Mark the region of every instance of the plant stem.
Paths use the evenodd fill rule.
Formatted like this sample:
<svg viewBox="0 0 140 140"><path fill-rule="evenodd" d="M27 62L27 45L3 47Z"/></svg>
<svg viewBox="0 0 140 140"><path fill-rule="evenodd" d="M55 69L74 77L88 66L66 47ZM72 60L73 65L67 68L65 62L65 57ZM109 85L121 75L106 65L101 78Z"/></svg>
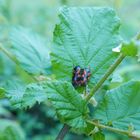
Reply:
<svg viewBox="0 0 140 140"><path fill-rule="evenodd" d="M105 81L113 72L116 68L122 61L125 57L123 54L120 54L120 55L116 61L109 69L107 72L101 79L93 89L92 88L89 94L86 98L86 103L88 103L88 102L94 94L102 85ZM63 140L65 135L66 135L70 128L69 126L66 127L65 124L59 133L56 139L57 140ZM66 129L67 131L64 130ZM58 138L60 139L57 139Z"/></svg>
<svg viewBox="0 0 140 140"><path fill-rule="evenodd" d="M124 130L116 128L115 128L101 124L98 122L96 122L88 120L87 122L94 125L95 126L99 128L108 130L112 132L117 133L128 135L128 136L133 137L140 139L140 137L135 135L134 133L133 135L133 132L128 130Z"/></svg>
<svg viewBox="0 0 140 140"><path fill-rule="evenodd" d="M86 103L89 101L94 94L103 84L106 80L113 72L116 68L122 61L125 57L123 54L120 54L120 55L116 61L109 69L105 74L100 80L94 88L92 88L90 92L86 98Z"/></svg>
<svg viewBox="0 0 140 140"><path fill-rule="evenodd" d="M6 49L1 45L3 44L0 44L0 50L5 54L13 61L18 65L19 65L19 63L15 57Z"/></svg>
<svg viewBox="0 0 140 140"><path fill-rule="evenodd" d="M55 140L63 140L65 136L68 132L70 128L70 126L69 126L65 124L64 123L63 127L59 133Z"/></svg>
<svg viewBox="0 0 140 140"><path fill-rule="evenodd" d="M113 72L116 68L122 61L125 57L122 53L113 65L112 65L106 73L100 80L94 88L92 88L89 94L86 98L86 103L88 103L88 102L97 90L102 86L105 81ZM121 130L121 129L114 128L100 124L95 122L89 121L88 122L100 128L105 129L106 129L113 132L125 134L131 136L135 137L134 136L131 132L130 134L130 131ZM56 138L56 140L63 140L65 136L68 132L70 128L71 127L65 124L64 125L63 127ZM2 52L3 52L12 60L18 65L19 65L19 63L17 59L9 52L1 45L3 44L0 44L0 50L2 50ZM31 77L33 78L32 75Z"/></svg>
<svg viewBox="0 0 140 140"><path fill-rule="evenodd" d="M36 77L34 77L30 75L20 67L19 64L18 60L6 49L1 45L3 44L0 44L0 50L5 54L14 62L18 65L22 71L26 72L34 81L41 81L38 76L38 78ZM57 140L63 140L65 136L68 132L70 128L71 127L65 124L61 130L60 131L56 139Z"/></svg>
<svg viewBox="0 0 140 140"><path fill-rule="evenodd" d="M6 49L1 45L3 44L0 44L0 50L6 55L14 62L15 62L18 67L19 65L20 70L24 72L34 81L36 81L36 79L23 69L21 68L19 64L20 64L18 60L15 58L17 57L15 57Z"/></svg>

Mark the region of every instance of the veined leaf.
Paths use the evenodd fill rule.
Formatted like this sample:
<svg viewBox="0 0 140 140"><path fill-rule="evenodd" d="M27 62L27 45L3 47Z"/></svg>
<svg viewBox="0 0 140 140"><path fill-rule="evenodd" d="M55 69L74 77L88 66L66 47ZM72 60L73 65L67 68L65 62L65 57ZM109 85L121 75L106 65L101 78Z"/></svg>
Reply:
<svg viewBox="0 0 140 140"><path fill-rule="evenodd" d="M12 50L14 54L20 63L23 69L30 73L35 74L40 74L45 73L45 74L50 72L50 62L49 51L47 47L46 47L47 45L43 39L38 35L24 28L20 27L18 28L13 28L12 32L11 30L10 38L13 46L12 45Z"/></svg>
<svg viewBox="0 0 140 140"><path fill-rule="evenodd" d="M39 103L44 102L47 100L47 96L43 88L42 87L42 86L35 84L31 84L26 86L26 90L23 97L21 105L24 107L28 106L31 107L37 102Z"/></svg>
<svg viewBox="0 0 140 140"><path fill-rule="evenodd" d="M58 116L62 121L66 123L72 127L79 129L86 127L86 124L85 119L87 116L88 110L86 104L85 106L85 102L82 98L74 88L71 84L72 83L65 82L55 81L53 82L48 82L44 84L44 87L47 93L47 96L50 101L51 101L57 112Z"/></svg>
<svg viewBox="0 0 140 140"><path fill-rule="evenodd" d="M133 125L135 130L140 130L140 100L139 102L140 96L140 82L131 81L131 82L126 83L123 85L114 89L113 89L106 94L103 100L99 105L95 111L94 114L94 119L98 119L99 120L103 123L106 124L110 124L114 126L112 127L115 127L123 129L129 129L127 128L131 125Z"/></svg>
<svg viewBox="0 0 140 140"><path fill-rule="evenodd" d="M93 7L95 8L90 7L82 8L81 7L77 8L76 7L70 8L65 7L61 8L59 16L60 22L56 27L54 33L54 46L51 54L53 69L56 76L58 78L66 80L71 81L72 73L73 66L77 66L78 65L84 68L90 66L91 71L92 73L91 82L94 83L100 79L105 73L116 58L116 54L112 52L112 48L117 47L120 42L120 37L118 33L120 25L120 21L113 10L110 8L101 8Z"/></svg>
<svg viewBox="0 0 140 140"><path fill-rule="evenodd" d="M6 95L10 100L10 101L15 108L22 108L31 107L37 102L39 103L45 101L47 99L46 94L42 87L38 84L35 83L27 85L24 85L18 82L12 82L14 83L9 82L7 86L8 88L6 90Z"/></svg>
<svg viewBox="0 0 140 140"><path fill-rule="evenodd" d="M1 123L0 128L0 139L3 140L12 140L10 139L15 140L25 140L25 135L22 129L21 128L16 122L4 119L0 119L0 125Z"/></svg>

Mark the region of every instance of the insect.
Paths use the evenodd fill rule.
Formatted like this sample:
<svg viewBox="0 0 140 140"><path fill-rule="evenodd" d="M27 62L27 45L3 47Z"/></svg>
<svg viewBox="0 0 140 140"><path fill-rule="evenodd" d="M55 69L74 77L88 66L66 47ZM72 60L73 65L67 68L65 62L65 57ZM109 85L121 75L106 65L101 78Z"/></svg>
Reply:
<svg viewBox="0 0 140 140"><path fill-rule="evenodd" d="M73 70L72 83L74 87L77 87L82 86L86 87L88 81L89 81L91 74L90 69L88 68L82 68L79 66L75 66Z"/></svg>

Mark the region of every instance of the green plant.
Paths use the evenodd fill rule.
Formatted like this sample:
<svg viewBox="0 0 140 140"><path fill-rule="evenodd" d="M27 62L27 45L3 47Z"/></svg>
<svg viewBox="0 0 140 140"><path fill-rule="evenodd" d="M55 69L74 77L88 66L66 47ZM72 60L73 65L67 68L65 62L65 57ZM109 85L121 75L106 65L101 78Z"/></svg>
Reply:
<svg viewBox="0 0 140 140"><path fill-rule="evenodd" d="M109 8L85 7L72 7L74 8L62 7L59 15L60 23L56 25L54 32L54 38L52 48L47 47L43 39L31 31L20 27L12 29L10 35L11 47L8 51L1 43L0 50L2 51L11 59L16 63L18 67L28 74L31 81L26 86L18 81L13 81L6 86L0 89L0 98L8 98L13 106L21 109L31 107L36 103L50 101L55 109L57 116L61 122L66 124L56 139L63 139L68 130L70 129L74 132L88 135L95 139L104 139L104 135L102 131L105 129L117 133L121 133L131 137L140 138L139 129L140 119L139 115L140 111L139 107L140 81L134 81L122 82L117 86L110 90L101 87L111 84L109 77L111 77L114 71L127 56L137 58L138 53L139 39L135 38L128 43L125 44L119 33L120 20L116 15L113 9ZM85 90L82 88L74 88L71 83L73 66L76 66L79 65L84 68L90 66L92 74L88 84L90 92L84 94ZM120 45L122 44L118 52L111 51ZM104 97L100 96L105 92ZM92 104L89 109L88 104ZM100 101L99 101L95 98L100 98Z"/></svg>

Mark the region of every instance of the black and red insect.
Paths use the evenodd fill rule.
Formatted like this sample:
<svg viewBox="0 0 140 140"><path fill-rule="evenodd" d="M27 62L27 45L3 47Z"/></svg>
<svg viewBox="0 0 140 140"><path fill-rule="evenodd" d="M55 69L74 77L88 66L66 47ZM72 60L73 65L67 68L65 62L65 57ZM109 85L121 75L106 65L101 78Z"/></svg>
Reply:
<svg viewBox="0 0 140 140"><path fill-rule="evenodd" d="M76 68L75 66L73 70L72 83L74 87L77 87L82 86L86 87L87 83L88 82L91 75L90 68L81 68L80 66L76 66Z"/></svg>

